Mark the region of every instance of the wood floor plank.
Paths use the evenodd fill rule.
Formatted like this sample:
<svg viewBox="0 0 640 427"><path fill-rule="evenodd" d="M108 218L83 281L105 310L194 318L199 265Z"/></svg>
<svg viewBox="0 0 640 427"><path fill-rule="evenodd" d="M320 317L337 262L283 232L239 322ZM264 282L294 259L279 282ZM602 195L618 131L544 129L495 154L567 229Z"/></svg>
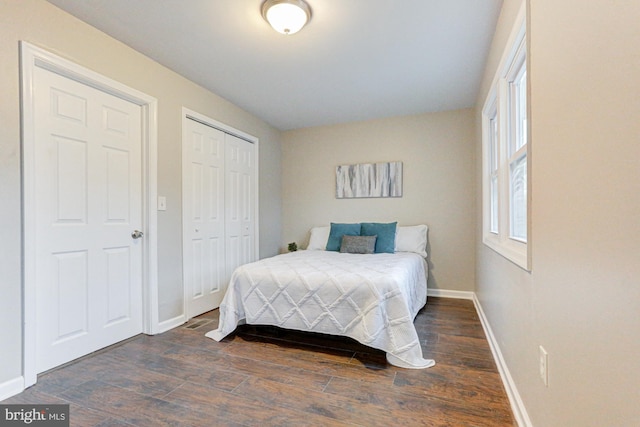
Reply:
<svg viewBox="0 0 640 427"><path fill-rule="evenodd" d="M207 326L206 328L191 330L183 326L166 332L158 336L157 338L172 344L192 346L193 347L206 349L210 351L218 351L226 346L226 342L217 342L205 336L205 333L216 328Z"/></svg>
<svg viewBox="0 0 640 427"><path fill-rule="evenodd" d="M104 412L86 408L71 403L70 410L72 417L69 423L75 426L129 426L131 425L120 419L115 418L109 414Z"/></svg>
<svg viewBox="0 0 640 427"><path fill-rule="evenodd" d="M324 388L329 381L330 376L292 366L271 363L262 359L262 347L252 347L243 357L226 355L220 353L197 349L186 346L169 350L162 355L172 359L187 361L200 365L204 371L222 369L240 373L244 375L259 377L287 384L293 384L305 388L320 390Z"/></svg>
<svg viewBox="0 0 640 427"><path fill-rule="evenodd" d="M150 396L161 396L180 386L184 381L172 375L139 368L125 360L116 358L102 352L94 357L81 360L68 368L54 371L43 377L44 390L65 390L80 383L80 380L97 379L109 384Z"/></svg>
<svg viewBox="0 0 640 427"><path fill-rule="evenodd" d="M93 380L67 390L61 395L66 399L83 407L104 411L122 419L131 424L138 426L200 426L207 425L208 415L172 402L152 397L146 396L104 383L97 380ZM241 425L230 421L228 424Z"/></svg>
<svg viewBox="0 0 640 427"><path fill-rule="evenodd" d="M160 397L170 392L184 383L184 381L173 376L155 372L145 369L139 369L132 365L116 361L108 364L108 371L102 371L96 378L108 384L149 396ZM103 366L105 362L102 362Z"/></svg>
<svg viewBox="0 0 640 427"><path fill-rule="evenodd" d="M457 320L454 322L450 322L437 318L421 324L416 324L416 328L419 333L421 329L429 330L432 333L470 337L482 339L486 339L483 328L476 321L470 320Z"/></svg>
<svg viewBox="0 0 640 427"><path fill-rule="evenodd" d="M2 401L2 404L39 404L43 403L50 404L69 404L69 402L58 395L49 394L41 391L39 388L32 387L17 395Z"/></svg>
<svg viewBox="0 0 640 427"><path fill-rule="evenodd" d="M406 394L416 395L425 394L449 401L481 406L490 406L501 410L508 409L504 396L504 391L499 374L494 372L476 371L471 374L470 370L443 364L439 364L428 370L420 371L403 370L397 373L394 383L394 388Z"/></svg>
<svg viewBox="0 0 640 427"><path fill-rule="evenodd" d="M421 339L421 344L424 351L434 351L447 354L458 353L463 353L468 356L484 359L492 359L492 352L485 338L480 338L455 335L439 334L435 340L426 339L426 340Z"/></svg>
<svg viewBox="0 0 640 427"><path fill-rule="evenodd" d="M438 352L435 351L431 352L424 352L429 355L429 357L433 358L441 364L449 366L455 366L468 369L470 373L480 370L487 372L498 372L495 363L492 359L480 358L471 356L461 353L460 354L456 353Z"/></svg>
<svg viewBox="0 0 640 427"><path fill-rule="evenodd" d="M173 342L161 338L162 335L154 336L148 336L142 335L121 345L118 345L111 349L110 349L108 353L113 356L118 356L125 360L134 360L138 358L143 358L148 355L152 354L153 355L161 354L168 350L179 347L179 344L171 343Z"/></svg>
<svg viewBox="0 0 640 427"><path fill-rule="evenodd" d="M255 378L250 378L236 389L234 393L243 396L248 397L272 406L277 406L326 417L337 421L341 421L363 426L382 425L417 425L414 418L409 414L396 415L383 408L364 404L358 400L333 394L308 390L303 392L295 387L277 382Z"/></svg>
<svg viewBox="0 0 640 427"><path fill-rule="evenodd" d="M319 415L300 412L266 404L262 401L253 400L242 394L229 394L191 383L186 383L172 392L165 398L187 407L209 415L210 419L227 420L250 426L262 426L266 425L277 426L291 426L310 425L315 426L338 425L348 425L338 421Z"/></svg>
<svg viewBox="0 0 640 427"><path fill-rule="evenodd" d="M497 426L512 425L510 413L502 411L502 407L493 407L484 402L473 402L463 399L442 399L442 393L434 394L430 390L420 393L400 387L387 387L377 384L362 382L349 382L335 377L326 388L325 392L357 400L369 407L378 407L387 411L394 417L400 417L408 413L421 414L422 418L430 423L439 423L445 420L456 419L456 425L472 425Z"/></svg>
<svg viewBox="0 0 640 427"><path fill-rule="evenodd" d="M36 390L53 395L57 395L69 388L83 383L95 378L95 373L90 370L84 368L88 360L94 359L97 357L90 357L76 362L64 368L51 371L39 376L37 386L27 390Z"/></svg>
<svg viewBox="0 0 640 427"><path fill-rule="evenodd" d="M183 360L172 359L161 355L150 354L143 358L140 358L129 361L130 364L138 369L145 369L150 371L164 374L187 381L204 385L226 391L231 391L246 379L249 376L240 372L225 369L225 366L203 366Z"/></svg>

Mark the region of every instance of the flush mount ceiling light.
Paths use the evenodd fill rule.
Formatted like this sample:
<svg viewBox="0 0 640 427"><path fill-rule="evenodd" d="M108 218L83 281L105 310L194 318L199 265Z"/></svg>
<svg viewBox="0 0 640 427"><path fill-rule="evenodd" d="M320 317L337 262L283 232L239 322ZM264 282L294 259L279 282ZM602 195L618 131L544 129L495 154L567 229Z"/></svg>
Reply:
<svg viewBox="0 0 640 427"><path fill-rule="evenodd" d="M295 33L302 29L311 18L311 9L305 1L301 0L266 0L262 6L262 15L267 22L278 32L286 35L290 35Z"/></svg>

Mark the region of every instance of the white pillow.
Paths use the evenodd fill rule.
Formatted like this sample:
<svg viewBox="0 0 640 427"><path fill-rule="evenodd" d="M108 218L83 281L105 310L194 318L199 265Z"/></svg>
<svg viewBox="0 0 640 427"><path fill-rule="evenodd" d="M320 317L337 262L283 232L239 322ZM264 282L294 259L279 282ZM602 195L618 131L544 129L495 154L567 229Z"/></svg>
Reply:
<svg viewBox="0 0 640 427"><path fill-rule="evenodd" d="M326 250L326 247L330 232L330 226L324 226L322 227L315 227L310 230L310 236L309 243L306 250Z"/></svg>
<svg viewBox="0 0 640 427"><path fill-rule="evenodd" d="M398 226L396 231L395 252L414 252L426 258L427 256L426 248L427 242L427 233L428 229L426 225L419 225L415 226Z"/></svg>

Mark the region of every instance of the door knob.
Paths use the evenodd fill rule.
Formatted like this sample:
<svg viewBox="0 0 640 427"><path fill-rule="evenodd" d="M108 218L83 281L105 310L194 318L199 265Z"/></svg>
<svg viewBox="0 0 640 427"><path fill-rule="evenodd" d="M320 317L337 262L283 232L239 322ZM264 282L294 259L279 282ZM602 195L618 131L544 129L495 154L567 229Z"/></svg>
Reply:
<svg viewBox="0 0 640 427"><path fill-rule="evenodd" d="M134 239L138 239L142 237L143 237L144 233L138 230L134 230L131 234L131 237Z"/></svg>

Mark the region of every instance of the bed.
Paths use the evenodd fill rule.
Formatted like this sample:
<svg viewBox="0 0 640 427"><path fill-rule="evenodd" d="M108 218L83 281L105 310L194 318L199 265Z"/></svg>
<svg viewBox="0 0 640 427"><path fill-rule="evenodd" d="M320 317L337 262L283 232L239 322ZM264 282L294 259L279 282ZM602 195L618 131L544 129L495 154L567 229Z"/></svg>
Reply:
<svg viewBox="0 0 640 427"><path fill-rule="evenodd" d="M418 369L434 366L435 362L430 359L424 359L413 321L418 312L426 304L427 290L427 268L424 249L419 254L415 251L397 251L395 246L390 253L345 253L333 250L313 250L313 232L308 249L275 256L241 266L234 271L220 309L219 328L207 333L207 337L219 341L234 331L239 324L270 325L290 329L350 337L365 345L385 351L388 363L399 367Z"/></svg>

